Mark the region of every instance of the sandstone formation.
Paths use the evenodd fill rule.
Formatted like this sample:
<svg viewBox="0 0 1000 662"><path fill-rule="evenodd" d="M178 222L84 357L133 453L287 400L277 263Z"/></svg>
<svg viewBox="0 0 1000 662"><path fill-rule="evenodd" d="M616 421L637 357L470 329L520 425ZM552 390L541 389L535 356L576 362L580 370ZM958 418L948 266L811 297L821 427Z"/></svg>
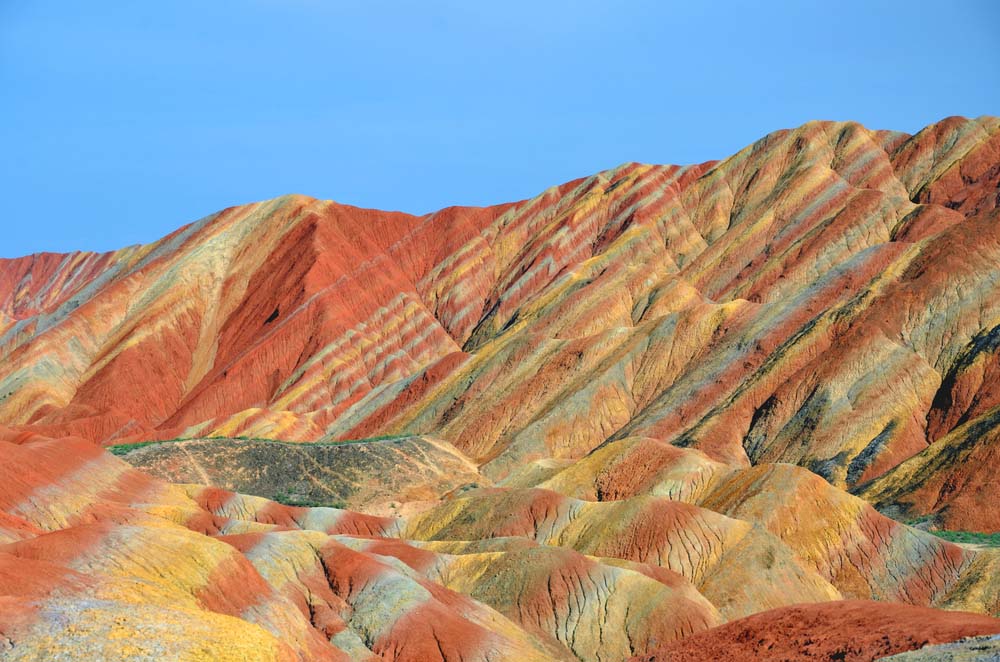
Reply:
<svg viewBox="0 0 1000 662"><path fill-rule="evenodd" d="M1000 532L996 465L1000 419L1000 118L948 118L913 135L822 121L768 135L726 160L681 167L629 164L553 188L530 200L487 208L451 208L423 216L365 210L297 195L224 210L153 243L104 254L39 255L0 261L0 535L0 645L11 659L111 658L162 659L618 660L702 648L724 655L885 655L975 634L1000 632L1000 549L952 544L921 528ZM909 616L890 628L888 612Z"/></svg>

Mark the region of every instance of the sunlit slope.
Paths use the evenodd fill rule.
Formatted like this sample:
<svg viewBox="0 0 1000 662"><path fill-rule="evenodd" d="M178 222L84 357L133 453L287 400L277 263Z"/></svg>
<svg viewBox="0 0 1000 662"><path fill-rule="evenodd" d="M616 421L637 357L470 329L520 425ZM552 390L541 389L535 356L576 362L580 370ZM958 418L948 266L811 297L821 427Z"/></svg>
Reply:
<svg viewBox="0 0 1000 662"><path fill-rule="evenodd" d="M540 488L472 487L432 500L402 516L382 516L331 508L294 507L211 487L169 484L149 476L85 440L4 432L0 459L0 631L18 660L86 653L101 658L155 659L169 652L189 659L614 660L653 654L663 646L737 618L795 604L863 597L994 614L1000 612L998 554L966 549L896 523L802 468L786 465L766 465L734 472L698 498L700 505L642 493L616 501L585 501ZM366 480L375 492L397 478L375 473ZM346 472L364 465L368 458L353 454L342 467Z"/></svg>
<svg viewBox="0 0 1000 662"><path fill-rule="evenodd" d="M700 449L721 463L793 462L810 469L837 485L852 486L877 477L997 402L989 372L996 357L989 340L998 322L998 227L996 214L1000 120L950 118L911 137L845 123L816 122L770 135L722 162L683 167L630 164L549 190L533 200L486 209L453 208L423 217L363 210L297 196L226 210L148 246L102 255L37 256L1 262L0 420L59 435L73 433L106 443L215 434L309 441L405 433L430 435L449 441L496 479L537 458L578 459L609 439L639 436Z"/></svg>
<svg viewBox="0 0 1000 662"><path fill-rule="evenodd" d="M657 655L679 640L758 613L766 627L795 604L870 600L1000 615L1000 549L947 543L921 527L1000 532L994 475L1000 400L1000 118L948 118L912 136L823 121L769 135L726 160L682 167L629 164L547 190L534 199L490 208L452 208L424 216L365 210L296 195L224 210L156 242L105 254L38 255L0 262L0 645L16 659L74 657L160 659L167 650L189 659L608 660ZM877 607L857 607L860 631L882 618Z"/></svg>

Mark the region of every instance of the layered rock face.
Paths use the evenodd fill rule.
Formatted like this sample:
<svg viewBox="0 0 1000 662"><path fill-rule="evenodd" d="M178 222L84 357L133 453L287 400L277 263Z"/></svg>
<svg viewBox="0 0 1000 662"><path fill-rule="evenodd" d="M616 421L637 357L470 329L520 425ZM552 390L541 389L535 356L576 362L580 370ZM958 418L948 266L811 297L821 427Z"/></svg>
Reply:
<svg viewBox="0 0 1000 662"><path fill-rule="evenodd" d="M222 211L152 244L105 254L39 255L0 262L0 506L0 642L15 659L91 655L181 659L614 660L663 654L674 641L765 611L780 623L790 605L848 600L905 602L933 621L935 608L978 612L976 631L941 628L955 637L1000 632L1000 551L959 546L905 525L904 521L989 533L1000 531L1000 491L992 475L1000 424L1000 118L950 118L912 135L820 121L767 136L726 160L685 167L630 164L548 190L531 200L489 208L451 208L426 216L370 211L294 195ZM838 602L856 630L885 616L876 603ZM885 654L922 646L904 627Z"/></svg>

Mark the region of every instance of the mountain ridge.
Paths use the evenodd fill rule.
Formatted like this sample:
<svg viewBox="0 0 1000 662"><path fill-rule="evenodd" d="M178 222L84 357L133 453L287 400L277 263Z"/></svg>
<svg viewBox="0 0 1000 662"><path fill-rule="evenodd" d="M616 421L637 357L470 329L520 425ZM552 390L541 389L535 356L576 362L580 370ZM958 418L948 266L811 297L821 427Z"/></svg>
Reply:
<svg viewBox="0 0 1000 662"><path fill-rule="evenodd" d="M997 491L988 469L998 447L1000 282L1000 118L947 118L914 134L869 130L856 123L814 122L769 134L729 158L684 167L630 163L548 189L532 199L491 207L451 207L422 216L357 208L295 195L224 209L150 244L104 253L44 254L0 262L0 574L25 575L0 598L13 606L0 631L22 651L54 650L70 621L94 652L123 651L110 632L152 654L178 644L194 652L204 634L185 639L182 632L200 622L272 659L616 659L654 655L669 642L749 616L756 627L780 627L791 604L865 599L1000 616L1000 550L954 544L910 525L998 533ZM877 622L879 609L858 603L859 616ZM133 555L142 555L158 570L149 576Z"/></svg>

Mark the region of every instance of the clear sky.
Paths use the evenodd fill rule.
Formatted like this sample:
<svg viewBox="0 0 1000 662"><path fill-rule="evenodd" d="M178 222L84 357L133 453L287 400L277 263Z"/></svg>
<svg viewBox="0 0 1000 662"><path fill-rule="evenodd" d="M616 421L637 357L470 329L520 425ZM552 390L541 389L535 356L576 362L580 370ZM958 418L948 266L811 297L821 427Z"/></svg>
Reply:
<svg viewBox="0 0 1000 662"><path fill-rule="evenodd" d="M528 197L556 184L625 162L686 163L724 157L770 131L817 119L855 119L871 127L912 131L948 115L1000 114L1000 1L817 2L669 2L662 0L469 1L205 0L136 1L0 0L0 257L43 251L104 250L156 239L181 225L230 205L296 192L358 205L422 213L452 204L488 204Z"/></svg>

